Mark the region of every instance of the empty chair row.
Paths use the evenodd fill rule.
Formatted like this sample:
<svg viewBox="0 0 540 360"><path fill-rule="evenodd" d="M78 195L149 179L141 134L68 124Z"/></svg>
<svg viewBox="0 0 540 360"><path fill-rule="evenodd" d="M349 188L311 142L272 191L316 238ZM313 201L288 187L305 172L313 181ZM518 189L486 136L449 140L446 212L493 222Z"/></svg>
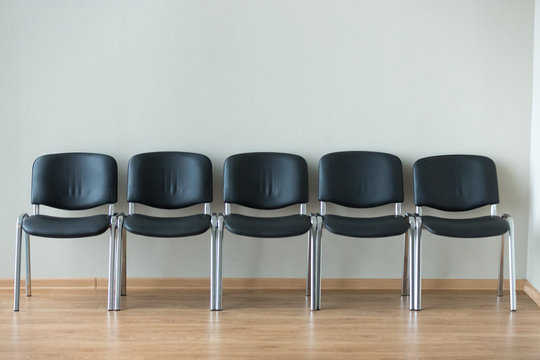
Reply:
<svg viewBox="0 0 540 360"><path fill-rule="evenodd" d="M402 296L410 295L410 310L421 310L421 236L423 228L436 235L471 238L501 236L501 247L504 247L504 235L508 234L510 281L510 309L516 310L512 219L509 215L497 216L496 205L499 201L495 164L489 158L472 155L445 155L420 159L414 165L414 194L416 209L415 214L402 214L403 190L402 163L396 155L378 152L349 151L327 154L319 161L319 187L320 213L308 214L308 165L302 157L292 154L266 152L237 154L226 159L223 171L224 212L219 214L211 213L212 191L212 164L209 158L201 154L182 152L157 152L140 154L131 158L128 165L127 188L128 214L116 213L114 205L117 201L117 164L113 158L104 154L72 153L45 155L35 159L32 171L31 199L33 215L23 214L17 218L14 297L14 311L19 310L22 239L26 249L26 296L31 294L30 237L71 238L94 236L109 231L108 310L120 310L122 295L126 295L126 253L127 233L160 238L194 236L210 231L211 285L210 310L222 310L222 256L224 229L236 235L258 238L292 237L308 233L308 258L307 295L311 295L311 310L319 310L321 306L321 246L323 229L338 235L361 238L375 238L404 235ZM353 217L326 213L326 203L349 208L372 208L395 203L395 211L385 216L373 217ZM453 212L470 210L490 204L490 216L462 219L451 219L423 215L422 206ZM40 214L40 205L66 210L81 210L108 205L107 214L82 217L59 217ZM138 204L153 208L175 210L203 205L199 214L161 218L135 210ZM233 206L241 208L267 210L281 209L294 205L299 206L299 213L268 217L253 216L233 211ZM502 295L504 253L501 248L498 296Z"/></svg>

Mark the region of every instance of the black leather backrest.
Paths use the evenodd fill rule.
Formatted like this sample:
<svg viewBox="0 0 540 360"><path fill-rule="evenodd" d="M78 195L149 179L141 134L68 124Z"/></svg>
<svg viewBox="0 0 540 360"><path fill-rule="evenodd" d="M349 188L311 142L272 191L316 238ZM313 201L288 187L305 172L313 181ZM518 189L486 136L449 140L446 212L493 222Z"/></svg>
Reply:
<svg viewBox="0 0 540 360"><path fill-rule="evenodd" d="M31 200L32 204L44 205L67 210L81 210L117 202L117 164L114 158L107 155L88 153L60 153L41 156L34 161L32 173L32 179Z"/></svg>
<svg viewBox="0 0 540 360"><path fill-rule="evenodd" d="M201 154L182 152L152 152L133 156L130 160L128 166L127 201L164 209L177 209L201 203L212 202L213 197L212 188L212 164L209 158Z"/></svg>
<svg viewBox="0 0 540 360"><path fill-rule="evenodd" d="M359 208L364 208L377 206L390 203L403 202L403 180L401 160L395 155L377 152L353 151L329 153L319 160L319 200L334 203L345 206Z"/></svg>
<svg viewBox="0 0 540 360"><path fill-rule="evenodd" d="M414 163L414 197L416 206L427 206L446 211L462 211L471 210L486 205L499 203L498 187L495 163L487 157L472 155L447 155L423 158Z"/></svg>
<svg viewBox="0 0 540 360"><path fill-rule="evenodd" d="M299 203L307 203L309 198L307 162L301 157L293 154L261 152L262 153L249 153L233 155L226 159L224 166L224 201L258 209L276 209Z"/></svg>

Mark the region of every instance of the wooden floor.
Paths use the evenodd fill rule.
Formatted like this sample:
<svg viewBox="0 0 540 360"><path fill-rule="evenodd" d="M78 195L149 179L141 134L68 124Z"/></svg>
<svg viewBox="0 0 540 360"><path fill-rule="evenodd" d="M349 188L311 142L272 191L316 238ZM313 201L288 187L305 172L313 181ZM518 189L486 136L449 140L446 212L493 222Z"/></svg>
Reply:
<svg viewBox="0 0 540 360"><path fill-rule="evenodd" d="M224 312L209 312L209 294L207 290L181 289L129 289L120 312L106 312L106 290L48 290L34 289L32 298L21 297L21 312L12 312L12 292L0 290L0 359L204 359L208 358L239 359L517 359L540 359L540 308L523 292L518 293L518 311L513 313L508 310L508 295L499 301L494 292L425 291L423 299L424 311L410 312L405 298L401 298L398 291L335 290L322 292L323 310L311 313L308 302L300 290L224 290Z"/></svg>

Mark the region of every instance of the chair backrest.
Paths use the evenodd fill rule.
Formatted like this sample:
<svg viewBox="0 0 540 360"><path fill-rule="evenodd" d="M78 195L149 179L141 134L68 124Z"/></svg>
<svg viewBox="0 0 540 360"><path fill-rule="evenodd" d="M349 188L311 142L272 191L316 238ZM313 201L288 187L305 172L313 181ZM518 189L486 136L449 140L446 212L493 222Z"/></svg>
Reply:
<svg viewBox="0 0 540 360"><path fill-rule="evenodd" d="M500 203L499 199L496 167L493 161L487 157L474 155L445 155L424 158L416 161L413 168L414 184L414 196L416 206L426 206L446 211L462 211L471 210L482 206Z"/></svg>
<svg viewBox="0 0 540 360"><path fill-rule="evenodd" d="M224 202L237 204L258 209L277 209L296 204L307 203L309 198L308 179L308 170L306 161L301 156L290 154L265 152L248 153L233 155L226 159L224 166Z"/></svg>
<svg viewBox="0 0 540 360"><path fill-rule="evenodd" d="M212 202L213 197L212 176L212 164L209 158L201 154L185 152L153 152L135 155L131 158L128 165L127 201L163 209L178 209L197 204Z"/></svg>
<svg viewBox="0 0 540 360"><path fill-rule="evenodd" d="M319 200L356 208L365 208L378 206L390 203L398 203L403 202L403 177L401 160L395 155L377 152L355 151L346 151L327 154L320 159L319 166Z"/></svg>
<svg viewBox="0 0 540 360"><path fill-rule="evenodd" d="M41 156L34 161L32 172L31 199L32 204L43 205L66 210L83 210L106 204L113 204L117 202L117 164L114 158L105 154L83 153L61 153Z"/></svg>

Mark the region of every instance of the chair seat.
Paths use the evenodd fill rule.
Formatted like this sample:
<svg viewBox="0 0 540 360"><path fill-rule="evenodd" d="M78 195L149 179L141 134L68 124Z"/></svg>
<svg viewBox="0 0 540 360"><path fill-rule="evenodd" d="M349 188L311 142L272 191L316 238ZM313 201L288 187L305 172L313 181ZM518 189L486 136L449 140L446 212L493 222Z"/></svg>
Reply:
<svg viewBox="0 0 540 360"><path fill-rule="evenodd" d="M225 227L232 233L245 236L265 238L291 237L303 234L309 231L311 227L311 220L309 216L305 215L293 215L281 217L275 217L269 218L248 216L236 214L225 215L224 223Z"/></svg>
<svg viewBox="0 0 540 360"><path fill-rule="evenodd" d="M469 238L475 238L496 236L504 234L509 231L509 225L507 221L500 217L496 216L488 216L464 219L450 219L431 216L422 216L422 224L428 231L434 234L448 237Z"/></svg>
<svg viewBox="0 0 540 360"><path fill-rule="evenodd" d="M180 237L191 236L201 234L208 230L211 224L211 215L202 214L180 217L156 217L139 214L133 214L126 217L124 224L125 229L131 233L140 235L156 237Z"/></svg>
<svg viewBox="0 0 540 360"><path fill-rule="evenodd" d="M25 219L22 225L24 231L31 235L43 237L58 238L75 238L91 236L102 234L109 228L110 222L110 216L106 215L96 215L92 216L71 218L47 216L48 215L34 215Z"/></svg>
<svg viewBox="0 0 540 360"><path fill-rule="evenodd" d="M390 215L390 216L375 217L371 218L362 218L348 217L336 215L324 215L324 227L331 232L340 235L352 237L367 238L387 237L404 234L409 229L409 223L406 217Z"/></svg>

